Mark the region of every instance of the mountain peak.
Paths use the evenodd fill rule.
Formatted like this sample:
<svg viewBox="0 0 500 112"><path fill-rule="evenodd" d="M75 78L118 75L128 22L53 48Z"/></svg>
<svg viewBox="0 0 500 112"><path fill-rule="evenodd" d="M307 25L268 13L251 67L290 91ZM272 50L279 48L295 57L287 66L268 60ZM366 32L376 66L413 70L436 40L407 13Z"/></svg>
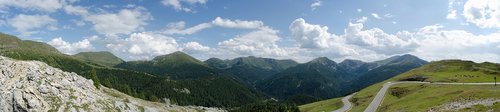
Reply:
<svg viewBox="0 0 500 112"><path fill-rule="evenodd" d="M168 54L155 57L152 61L157 64L159 65L163 65L176 66L188 64L191 65L197 65L206 66L205 63L204 63L193 57L185 53L180 51L178 51Z"/></svg>
<svg viewBox="0 0 500 112"><path fill-rule="evenodd" d="M153 60L158 61L160 61L168 58L172 58L187 59L195 59L189 55L185 53L180 51L177 51L169 54L157 56L154 58L153 59Z"/></svg>
<svg viewBox="0 0 500 112"><path fill-rule="evenodd" d="M73 55L72 56L78 59L88 62L104 65L109 66L111 67L124 62L122 59L116 56L110 52L106 51L99 51L97 52L81 52L77 54Z"/></svg>
<svg viewBox="0 0 500 112"><path fill-rule="evenodd" d="M330 58L324 57L319 57L314 59L310 62L322 62L333 61L329 59Z"/></svg>
<svg viewBox="0 0 500 112"><path fill-rule="evenodd" d="M307 62L310 63L317 63L325 65L334 64L336 64L336 62L333 62L335 61L328 59L330 58L324 57L318 57L318 58L311 60L313 61Z"/></svg>

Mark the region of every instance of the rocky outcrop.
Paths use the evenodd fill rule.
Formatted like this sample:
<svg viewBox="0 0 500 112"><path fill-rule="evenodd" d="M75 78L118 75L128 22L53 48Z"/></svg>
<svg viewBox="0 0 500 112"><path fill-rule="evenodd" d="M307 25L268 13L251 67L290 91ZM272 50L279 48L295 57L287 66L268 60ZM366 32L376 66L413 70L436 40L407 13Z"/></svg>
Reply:
<svg viewBox="0 0 500 112"><path fill-rule="evenodd" d="M0 112L7 112L15 111L20 112L35 112L58 111L56 112L68 111L81 112L88 111L92 112L97 111L121 111L130 112L153 111L151 112L160 111L224 111L215 108L211 108L192 106L183 106L171 105L163 103L153 102L146 101L128 96L115 90L103 87L100 89L95 88L92 81L73 73L64 72L59 69L51 67L44 63L36 61L19 61L0 56Z"/></svg>

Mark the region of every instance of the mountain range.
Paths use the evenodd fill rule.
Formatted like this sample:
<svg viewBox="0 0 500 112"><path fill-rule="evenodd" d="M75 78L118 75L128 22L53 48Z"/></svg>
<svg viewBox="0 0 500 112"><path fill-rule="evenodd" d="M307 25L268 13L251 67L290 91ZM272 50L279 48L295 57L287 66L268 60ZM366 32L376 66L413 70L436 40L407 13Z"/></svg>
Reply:
<svg viewBox="0 0 500 112"><path fill-rule="evenodd" d="M70 72L74 72L86 78L90 78L89 73L93 70L97 71L97 76L103 86L112 88L135 97L147 100L153 100L154 98L167 99L172 102L181 105L193 105L230 108L255 103L273 101L301 104L348 94L370 85L423 65L428 62L411 55L396 56L379 61L369 62L347 59L339 63L322 56L306 63L299 63L292 60L283 60L250 56L224 60L216 58L201 61L182 52L176 52L155 57L151 60L133 61L124 61L108 52L84 52L73 55L68 55L61 53L56 49L44 43L26 40L21 40L16 37L5 34L0 34L0 55L21 60L36 60L44 62L51 66Z"/></svg>

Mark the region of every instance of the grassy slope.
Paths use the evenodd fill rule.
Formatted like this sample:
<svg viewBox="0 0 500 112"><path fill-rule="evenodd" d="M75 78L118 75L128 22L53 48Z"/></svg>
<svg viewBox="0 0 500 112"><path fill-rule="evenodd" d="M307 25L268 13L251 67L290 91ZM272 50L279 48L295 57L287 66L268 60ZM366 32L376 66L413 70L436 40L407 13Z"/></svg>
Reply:
<svg viewBox="0 0 500 112"><path fill-rule="evenodd" d="M123 60L117 57L111 53L106 51L103 51L99 52L82 52L74 55L72 56L83 61L93 63L99 64L107 66L112 67L116 65L124 62Z"/></svg>
<svg viewBox="0 0 500 112"><path fill-rule="evenodd" d="M412 70L399 75L387 80L370 86L358 92L351 100L354 104L353 109L352 107L351 112L356 112L363 111L373 99L373 97L380 89L384 83L394 81L415 75L419 75L429 77L426 81L437 82L493 82L493 76L500 77L499 72L500 68L498 64L488 63L474 63L469 61L449 60L441 61L434 62Z"/></svg>
<svg viewBox="0 0 500 112"><path fill-rule="evenodd" d="M332 98L334 99L330 99L317 102L307 104L299 106L299 108L301 112L330 112L330 111L338 109L342 107L343 105L341 98Z"/></svg>
<svg viewBox="0 0 500 112"><path fill-rule="evenodd" d="M488 86L454 85L441 85L403 84L398 84L400 85L395 85L390 88L383 101L383 102L378 111L388 111L388 112L409 110L414 111L426 111L431 108L451 102L462 101L479 100L489 98L500 98L500 87ZM396 88L408 90L398 98L390 92L393 90L398 90ZM500 108L496 110L496 111L500 111ZM418 98L420 100L414 100Z"/></svg>

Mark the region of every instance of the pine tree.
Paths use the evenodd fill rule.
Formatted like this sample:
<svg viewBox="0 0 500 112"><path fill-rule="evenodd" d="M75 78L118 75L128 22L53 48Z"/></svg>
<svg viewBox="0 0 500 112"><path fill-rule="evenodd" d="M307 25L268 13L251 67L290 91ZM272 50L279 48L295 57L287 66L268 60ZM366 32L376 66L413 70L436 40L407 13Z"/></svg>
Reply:
<svg viewBox="0 0 500 112"><path fill-rule="evenodd" d="M109 79L107 78L106 78L103 83L103 85L109 88L113 88L111 83Z"/></svg>
<svg viewBox="0 0 500 112"><path fill-rule="evenodd" d="M92 69L90 73L90 77L93 82L94 86L98 89L100 89L100 82L97 76L95 69Z"/></svg>

